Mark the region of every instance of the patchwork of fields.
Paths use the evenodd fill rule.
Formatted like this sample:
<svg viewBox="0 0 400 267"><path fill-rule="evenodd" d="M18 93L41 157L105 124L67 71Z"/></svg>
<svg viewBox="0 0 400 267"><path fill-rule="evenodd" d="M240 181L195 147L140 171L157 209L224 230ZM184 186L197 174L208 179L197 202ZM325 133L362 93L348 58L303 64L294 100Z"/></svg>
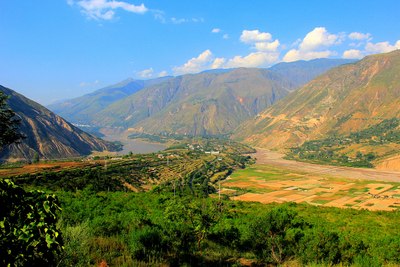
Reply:
<svg viewBox="0 0 400 267"><path fill-rule="evenodd" d="M236 200L247 201L255 201L263 203L270 203L275 202L280 203L293 201L299 203L303 202L315 205L349 208L375 210L384 210L388 211L400 209L400 182L393 182L394 178L387 181L370 179L367 177L360 178L356 176L355 178L350 175L346 178L341 175L336 175L332 172L328 172L303 169L297 170L291 166L285 166L262 162L256 164L243 170L238 170L231 175L221 186L221 194L225 194Z"/></svg>

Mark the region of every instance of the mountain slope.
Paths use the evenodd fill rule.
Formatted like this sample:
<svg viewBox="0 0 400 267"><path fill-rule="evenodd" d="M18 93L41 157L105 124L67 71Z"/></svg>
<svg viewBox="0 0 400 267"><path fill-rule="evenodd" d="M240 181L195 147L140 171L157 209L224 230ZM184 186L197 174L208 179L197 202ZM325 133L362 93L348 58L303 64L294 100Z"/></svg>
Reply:
<svg viewBox="0 0 400 267"><path fill-rule="evenodd" d="M400 118L400 50L389 53L369 56L356 63L344 65L333 69L312 81L302 88L294 92L263 112L257 117L246 122L237 129L234 138L259 146L270 148L286 148L301 144L307 140L319 139L329 135L342 135L365 129L386 119Z"/></svg>
<svg viewBox="0 0 400 267"><path fill-rule="evenodd" d="M241 68L225 72L206 72L180 76L154 86L148 87L141 91L111 105L100 113L96 123L105 126L110 125L114 127L133 128L131 130L157 134L165 132L176 134L199 135L217 135L229 133L243 121L253 116L290 92L296 86L280 75L264 69L249 69Z"/></svg>
<svg viewBox="0 0 400 267"><path fill-rule="evenodd" d="M115 150L117 147L113 144L92 136L84 132L53 113L37 103L21 95L10 89L0 86L0 90L10 97L8 100L8 104L13 111L21 118L21 124L19 129L26 137L21 143L11 145L0 151L0 159L5 160L10 159L31 160L36 153L42 158L48 158L46 159L73 157L90 154L94 150L100 151L107 150Z"/></svg>
<svg viewBox="0 0 400 267"><path fill-rule="evenodd" d="M48 108L54 112L72 122L82 124L90 124L97 113L105 108L112 103L124 98L144 88L167 80L170 77L163 77L161 78L146 80L140 80L128 79L121 82L95 91L95 92L76 98L49 105Z"/></svg>
<svg viewBox="0 0 400 267"><path fill-rule="evenodd" d="M307 61L302 60L291 62L285 62L279 63L269 68L269 70L276 72L285 77L298 86L302 86L313 79L331 69L338 66L355 62L355 60L345 59L332 59L323 58L319 59L315 59Z"/></svg>

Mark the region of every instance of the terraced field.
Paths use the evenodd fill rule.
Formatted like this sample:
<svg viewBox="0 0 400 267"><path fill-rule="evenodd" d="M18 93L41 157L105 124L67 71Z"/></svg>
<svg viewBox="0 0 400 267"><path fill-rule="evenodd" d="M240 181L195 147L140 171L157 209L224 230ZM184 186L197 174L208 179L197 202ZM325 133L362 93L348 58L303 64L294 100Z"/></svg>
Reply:
<svg viewBox="0 0 400 267"><path fill-rule="evenodd" d="M299 203L304 202L315 205L372 210L396 210L400 208L400 179L395 175L400 173L382 172L375 170L370 170L347 168L342 168L320 165L307 164L280 159L276 154L272 153L270 160L266 159L262 154L268 152L262 151L257 154L257 164L243 170L239 170L232 174L222 185L221 193L231 196L234 200L249 201L255 201L263 203L270 203L275 202L280 203L293 201Z"/></svg>

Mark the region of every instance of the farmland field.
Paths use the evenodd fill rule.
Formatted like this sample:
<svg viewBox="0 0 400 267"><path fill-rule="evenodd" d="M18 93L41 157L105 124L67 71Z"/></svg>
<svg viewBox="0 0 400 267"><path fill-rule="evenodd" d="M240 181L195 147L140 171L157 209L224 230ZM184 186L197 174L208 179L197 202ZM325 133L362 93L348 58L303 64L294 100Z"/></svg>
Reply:
<svg viewBox="0 0 400 267"><path fill-rule="evenodd" d="M268 154L260 149L256 156L258 160L256 164L243 170L239 170L229 176L227 180L222 183L221 193L232 197L232 199L244 201L255 201L263 203L280 203L287 202L308 203L313 205L360 209L392 211L400 208L400 184L399 173L381 171L317 165L280 159L276 153Z"/></svg>

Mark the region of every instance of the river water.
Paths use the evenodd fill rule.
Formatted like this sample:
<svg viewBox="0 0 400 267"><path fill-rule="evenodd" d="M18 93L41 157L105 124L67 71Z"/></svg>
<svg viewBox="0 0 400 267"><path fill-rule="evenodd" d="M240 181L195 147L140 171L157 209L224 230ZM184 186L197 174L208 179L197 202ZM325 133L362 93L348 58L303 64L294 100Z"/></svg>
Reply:
<svg viewBox="0 0 400 267"><path fill-rule="evenodd" d="M135 154L141 154L157 152L166 149L166 146L162 144L149 143L149 142L144 141L136 139L128 139L126 140L121 140L124 146L122 151L118 151L117 154L122 155L127 154L131 152Z"/></svg>

